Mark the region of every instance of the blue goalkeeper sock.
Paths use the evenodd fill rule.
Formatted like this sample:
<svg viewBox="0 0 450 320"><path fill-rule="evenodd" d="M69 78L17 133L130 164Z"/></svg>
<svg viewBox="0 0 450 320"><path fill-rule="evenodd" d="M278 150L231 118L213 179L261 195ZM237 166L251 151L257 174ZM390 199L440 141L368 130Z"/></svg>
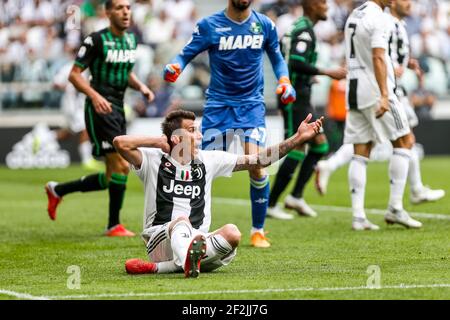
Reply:
<svg viewBox="0 0 450 320"><path fill-rule="evenodd" d="M250 195L252 207L252 224L253 228L258 229L262 229L264 226L265 219L267 211L269 195L270 191L269 178L268 176L264 176L263 178L257 179L250 178Z"/></svg>

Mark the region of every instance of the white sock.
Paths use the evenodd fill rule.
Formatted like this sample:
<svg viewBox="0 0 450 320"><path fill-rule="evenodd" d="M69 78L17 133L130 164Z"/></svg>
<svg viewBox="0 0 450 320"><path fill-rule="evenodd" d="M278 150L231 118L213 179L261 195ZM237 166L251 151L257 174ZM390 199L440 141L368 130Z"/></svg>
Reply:
<svg viewBox="0 0 450 320"><path fill-rule="evenodd" d="M185 221L178 221L172 229L171 236L171 246L173 251L174 257L174 263L178 266L184 267L185 262L188 248L192 239L192 226Z"/></svg>
<svg viewBox="0 0 450 320"><path fill-rule="evenodd" d="M174 260L170 260L172 261L166 261L157 263L157 273L172 273L183 270L183 269L176 265Z"/></svg>
<svg viewBox="0 0 450 320"><path fill-rule="evenodd" d="M252 227L251 230L251 234L254 234L255 232L259 232L263 234L264 236L264 230L262 227L261 229Z"/></svg>
<svg viewBox="0 0 450 320"><path fill-rule="evenodd" d="M403 196L408 173L408 171L411 155L411 150L403 148L394 148L393 154L391 158L389 166L390 188L390 193L389 206L397 210L403 210Z"/></svg>
<svg viewBox="0 0 450 320"><path fill-rule="evenodd" d="M89 141L85 141L78 145L78 150L81 160L82 163L86 163L92 159L92 146L90 142Z"/></svg>
<svg viewBox="0 0 450 320"><path fill-rule="evenodd" d="M421 176L420 165L420 161L418 153L416 148L414 146L411 152L411 156L409 165L408 176L409 181L410 185L410 189L413 191L419 190L423 188L423 185Z"/></svg>
<svg viewBox="0 0 450 320"><path fill-rule="evenodd" d="M354 153L354 149L353 144L343 144L327 161L326 159L329 169L333 172L337 170L337 169L350 162Z"/></svg>
<svg viewBox="0 0 450 320"><path fill-rule="evenodd" d="M353 217L358 218L366 219L366 215L364 209L364 203L366 180L366 176L367 164L369 159L363 156L358 155L354 155L350 163L348 171L348 176L350 188L352 205Z"/></svg>
<svg viewBox="0 0 450 320"><path fill-rule="evenodd" d="M233 249L231 245L228 242L222 235L218 234L214 235L214 236L207 238L207 244L206 255L205 253L206 258L202 260L202 263L207 263L211 260L214 260L221 259L230 253Z"/></svg>

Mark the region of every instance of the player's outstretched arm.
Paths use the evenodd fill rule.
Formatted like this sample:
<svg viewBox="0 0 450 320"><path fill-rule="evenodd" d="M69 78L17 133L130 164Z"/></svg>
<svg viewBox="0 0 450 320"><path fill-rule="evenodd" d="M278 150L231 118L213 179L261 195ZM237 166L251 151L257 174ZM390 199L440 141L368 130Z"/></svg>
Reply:
<svg viewBox="0 0 450 320"><path fill-rule="evenodd" d="M165 66L163 73L163 77L165 81L170 82L176 82L176 81L184 69L190 62L193 59L200 53L208 49L211 43L209 32L210 27L206 19L202 19L204 20L199 21L195 28L190 41L186 44L181 53L176 56L170 63Z"/></svg>
<svg viewBox="0 0 450 320"><path fill-rule="evenodd" d="M130 163L136 168L140 168L142 161L142 153L137 149L142 147L147 148L160 148L163 152L170 153L170 147L167 141L167 137L165 136L158 137L146 136L141 136L123 135L121 136L117 136L113 141L114 146L119 153Z"/></svg>
<svg viewBox="0 0 450 320"><path fill-rule="evenodd" d="M107 114L112 112L112 108L110 103L95 90L91 87L88 81L82 76L82 72L85 70L75 64L71 71L69 76L69 80L75 87L79 91L83 93L91 99L93 105L96 112L100 114Z"/></svg>
<svg viewBox="0 0 450 320"><path fill-rule="evenodd" d="M324 119L322 116L320 119L310 123L313 114L308 114L305 120L299 126L296 134L277 145L271 147L256 154L241 156L238 158L237 163L233 171L239 171L260 168L266 167L276 162L285 156L296 147L315 137L320 131Z"/></svg>

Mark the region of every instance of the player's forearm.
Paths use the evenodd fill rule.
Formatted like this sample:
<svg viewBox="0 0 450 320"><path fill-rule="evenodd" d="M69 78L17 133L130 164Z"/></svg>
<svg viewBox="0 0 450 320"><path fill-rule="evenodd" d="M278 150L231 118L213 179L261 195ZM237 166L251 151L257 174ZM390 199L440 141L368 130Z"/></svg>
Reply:
<svg viewBox="0 0 450 320"><path fill-rule="evenodd" d="M382 97L388 97L387 80L387 68L385 60L383 56L378 55L374 55L373 58L374 71L376 80Z"/></svg>
<svg viewBox="0 0 450 320"><path fill-rule="evenodd" d="M244 170L257 169L267 167L283 158L285 156L291 151L299 145L305 142L299 135L297 132L296 134L280 143L260 152L256 154L243 156L239 158L235 167L233 171L240 171Z"/></svg>
<svg viewBox="0 0 450 320"><path fill-rule="evenodd" d="M269 51L267 53L270 61L274 72L278 80L282 77L288 77L289 79L289 74L288 70L287 65L279 51L275 52Z"/></svg>
<svg viewBox="0 0 450 320"><path fill-rule="evenodd" d="M137 91L140 91L143 85L144 85L137 77L133 72L130 72L128 79L128 86Z"/></svg>
<svg viewBox="0 0 450 320"><path fill-rule="evenodd" d="M69 76L69 80L74 86L78 91L84 94L88 97L92 99L96 96L100 94L99 93L91 87L89 83L80 73L72 71Z"/></svg>
<svg viewBox="0 0 450 320"><path fill-rule="evenodd" d="M308 75L318 75L322 74L324 75L326 74L314 66L307 63L298 59L291 59L290 61L290 65L293 70L298 73Z"/></svg>
<svg viewBox="0 0 450 320"><path fill-rule="evenodd" d="M160 148L162 141L161 137L145 136L141 136L124 135L114 138L113 143L116 149L120 152L120 150L125 151L132 151L142 147L147 148Z"/></svg>

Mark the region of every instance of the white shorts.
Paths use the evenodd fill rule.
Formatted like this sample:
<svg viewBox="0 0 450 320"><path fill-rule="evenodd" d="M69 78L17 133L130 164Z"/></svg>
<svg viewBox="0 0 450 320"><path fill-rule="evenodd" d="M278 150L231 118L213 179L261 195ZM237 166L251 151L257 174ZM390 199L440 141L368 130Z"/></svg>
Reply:
<svg viewBox="0 0 450 320"><path fill-rule="evenodd" d="M419 122L418 118L413 108L410 103L409 98L405 96L401 97L399 97L401 103L404 108L408 121L410 128L416 128Z"/></svg>
<svg viewBox="0 0 450 320"><path fill-rule="evenodd" d="M347 112L346 123L344 138L344 143L357 144L364 144L370 142L382 143L388 141L394 141L410 133L410 129L405 110L396 97L392 98L390 98L390 110L385 113L381 118L377 119L375 115L378 106L377 105L360 110L350 110Z"/></svg>
<svg viewBox="0 0 450 320"><path fill-rule="evenodd" d="M161 262L174 260L173 251L171 245L171 240L169 236L169 222L162 225L153 226L143 231L142 236L145 242L146 242L147 254L151 262ZM206 233L202 232L197 229L192 229L192 238L200 234L206 236L207 257L201 260L201 271L204 272L212 271L220 267L227 265L235 258L238 249L234 248L232 251L225 255L216 254L216 255L208 254L208 248L213 248L212 239L214 235L213 233Z"/></svg>

